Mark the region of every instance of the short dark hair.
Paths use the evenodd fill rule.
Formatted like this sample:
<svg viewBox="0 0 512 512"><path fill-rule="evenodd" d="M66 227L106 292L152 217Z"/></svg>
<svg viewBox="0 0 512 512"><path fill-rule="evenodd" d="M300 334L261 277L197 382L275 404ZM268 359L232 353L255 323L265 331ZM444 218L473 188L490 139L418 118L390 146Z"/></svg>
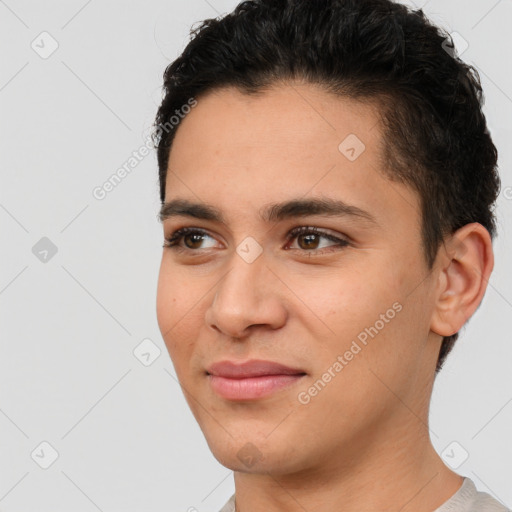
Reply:
<svg viewBox="0 0 512 512"><path fill-rule="evenodd" d="M375 101L379 107L385 142L382 148L384 171L389 179L409 185L419 194L422 220L422 239L427 269L432 269L439 247L447 236L466 224L476 222L482 224L494 239L496 228L494 203L499 193L500 181L497 169L497 151L492 141L482 109L483 98L479 75L475 68L464 63L453 50L453 42L449 34L430 22L421 9L415 10L389 0L248 0L240 3L233 12L217 19L207 19L191 32L191 40L182 53L164 72L164 96L156 116L153 136L158 158L161 202L164 202L168 158L176 129L161 130L178 109L203 93L232 85L245 94L254 94L285 80L299 80L318 85L336 95L363 101ZM438 373L458 337L458 333L443 339L436 368Z"/></svg>

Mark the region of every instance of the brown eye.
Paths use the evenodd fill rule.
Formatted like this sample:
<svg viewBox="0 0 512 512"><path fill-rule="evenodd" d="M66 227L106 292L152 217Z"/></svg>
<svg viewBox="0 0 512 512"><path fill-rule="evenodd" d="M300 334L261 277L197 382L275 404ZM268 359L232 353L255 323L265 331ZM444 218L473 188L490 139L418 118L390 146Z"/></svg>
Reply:
<svg viewBox="0 0 512 512"><path fill-rule="evenodd" d="M303 249L315 249L318 247L319 243L319 238L322 238L317 234L306 234L304 235L299 235L297 238L299 246ZM305 246L302 246L301 242L303 242Z"/></svg>
<svg viewBox="0 0 512 512"><path fill-rule="evenodd" d="M200 249L204 248L208 249L214 246L206 247L200 247L207 239L216 240L204 231L196 228L182 228L172 233L171 237L165 238L163 247L167 247L178 251L183 250L197 251ZM182 240L185 244L181 244Z"/></svg>
<svg viewBox="0 0 512 512"><path fill-rule="evenodd" d="M191 249L195 249L200 248L201 243L204 239L204 235L203 234L191 233L192 234L187 234L182 237L186 246ZM190 243L186 242L190 240Z"/></svg>
<svg viewBox="0 0 512 512"><path fill-rule="evenodd" d="M342 248L350 244L348 241L344 239L318 229L319 228L314 227L300 226L302 227L296 228L289 233L289 240L297 239L297 247L290 247L290 249L301 250L310 254L314 254L324 252L328 252ZM329 241L334 243L329 245L324 243L322 247L322 239Z"/></svg>

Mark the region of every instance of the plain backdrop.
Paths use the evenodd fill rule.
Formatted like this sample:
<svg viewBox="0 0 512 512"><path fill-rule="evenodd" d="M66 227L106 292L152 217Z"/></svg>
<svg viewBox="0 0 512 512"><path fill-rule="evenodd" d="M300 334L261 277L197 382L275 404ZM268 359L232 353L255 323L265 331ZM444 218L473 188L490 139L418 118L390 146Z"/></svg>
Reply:
<svg viewBox="0 0 512 512"><path fill-rule="evenodd" d="M0 510L7 512L182 511L217 512L234 490L233 473L214 460L181 392L156 322L156 286L161 254L162 229L156 218L159 207L157 169L154 151L145 157L101 200L92 193L146 144L161 95L162 74L167 64L178 56L188 40L189 28L196 22L233 10L235 0L88 0L56 1L0 0L0 203L1 247L0 284ZM462 58L479 70L485 94L485 114L498 151L503 186L497 205L499 232L495 245L496 264L483 304L468 324L436 383L431 410L432 438L436 448L462 474L471 477L479 488L512 506L512 347L508 320L512 317L511 227L512 223L512 105L511 38L512 2L508 0L418 0L414 3L450 33L457 32Z"/></svg>

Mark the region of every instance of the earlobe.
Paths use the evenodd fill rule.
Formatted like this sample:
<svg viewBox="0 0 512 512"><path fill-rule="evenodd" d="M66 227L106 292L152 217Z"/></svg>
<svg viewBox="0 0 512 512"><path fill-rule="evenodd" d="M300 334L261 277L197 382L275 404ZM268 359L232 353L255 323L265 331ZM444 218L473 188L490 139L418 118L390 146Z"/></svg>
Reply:
<svg viewBox="0 0 512 512"><path fill-rule="evenodd" d="M439 274L436 302L431 324L431 330L442 336L450 336L458 332L477 309L483 298L494 263L493 251L491 238L488 231L479 223L471 223L462 227L447 239L442 250L442 267Z"/></svg>

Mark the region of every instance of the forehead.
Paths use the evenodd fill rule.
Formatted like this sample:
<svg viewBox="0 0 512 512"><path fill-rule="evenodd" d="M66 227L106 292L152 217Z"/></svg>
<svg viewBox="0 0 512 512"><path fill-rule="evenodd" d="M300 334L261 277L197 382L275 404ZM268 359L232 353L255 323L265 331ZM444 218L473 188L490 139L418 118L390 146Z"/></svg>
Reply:
<svg viewBox="0 0 512 512"><path fill-rule="evenodd" d="M332 95L311 84L288 83L274 86L254 94L248 94L231 87L213 90L199 98L198 104L179 126L171 154L179 152L180 159L190 154L197 148L215 155L218 159L226 157L234 161L244 152L244 160L247 166L252 158L274 158L278 162L286 158L290 161L306 158L318 160L320 150L337 159L340 155L339 145L349 134L354 142L359 138L359 152L366 146L361 154L377 156L381 139L380 128L378 124L378 108L374 102L366 103ZM192 151L183 151L179 139L187 138L192 134L196 139ZM346 154L352 158L358 155Z"/></svg>
<svg viewBox="0 0 512 512"><path fill-rule="evenodd" d="M283 200L319 196L339 199L371 212L377 217L388 217L389 222L395 222L399 217L418 215L418 201L415 193L406 186L390 181L382 171L382 146L385 142L381 131L378 108L374 103L357 102L351 99L335 96L311 84L290 83L275 86L256 95L245 94L234 88L218 89L198 98L198 104L182 121L176 134L170 154L166 186L166 201L177 198L214 204L231 216L259 213L262 204L282 202Z"/></svg>

